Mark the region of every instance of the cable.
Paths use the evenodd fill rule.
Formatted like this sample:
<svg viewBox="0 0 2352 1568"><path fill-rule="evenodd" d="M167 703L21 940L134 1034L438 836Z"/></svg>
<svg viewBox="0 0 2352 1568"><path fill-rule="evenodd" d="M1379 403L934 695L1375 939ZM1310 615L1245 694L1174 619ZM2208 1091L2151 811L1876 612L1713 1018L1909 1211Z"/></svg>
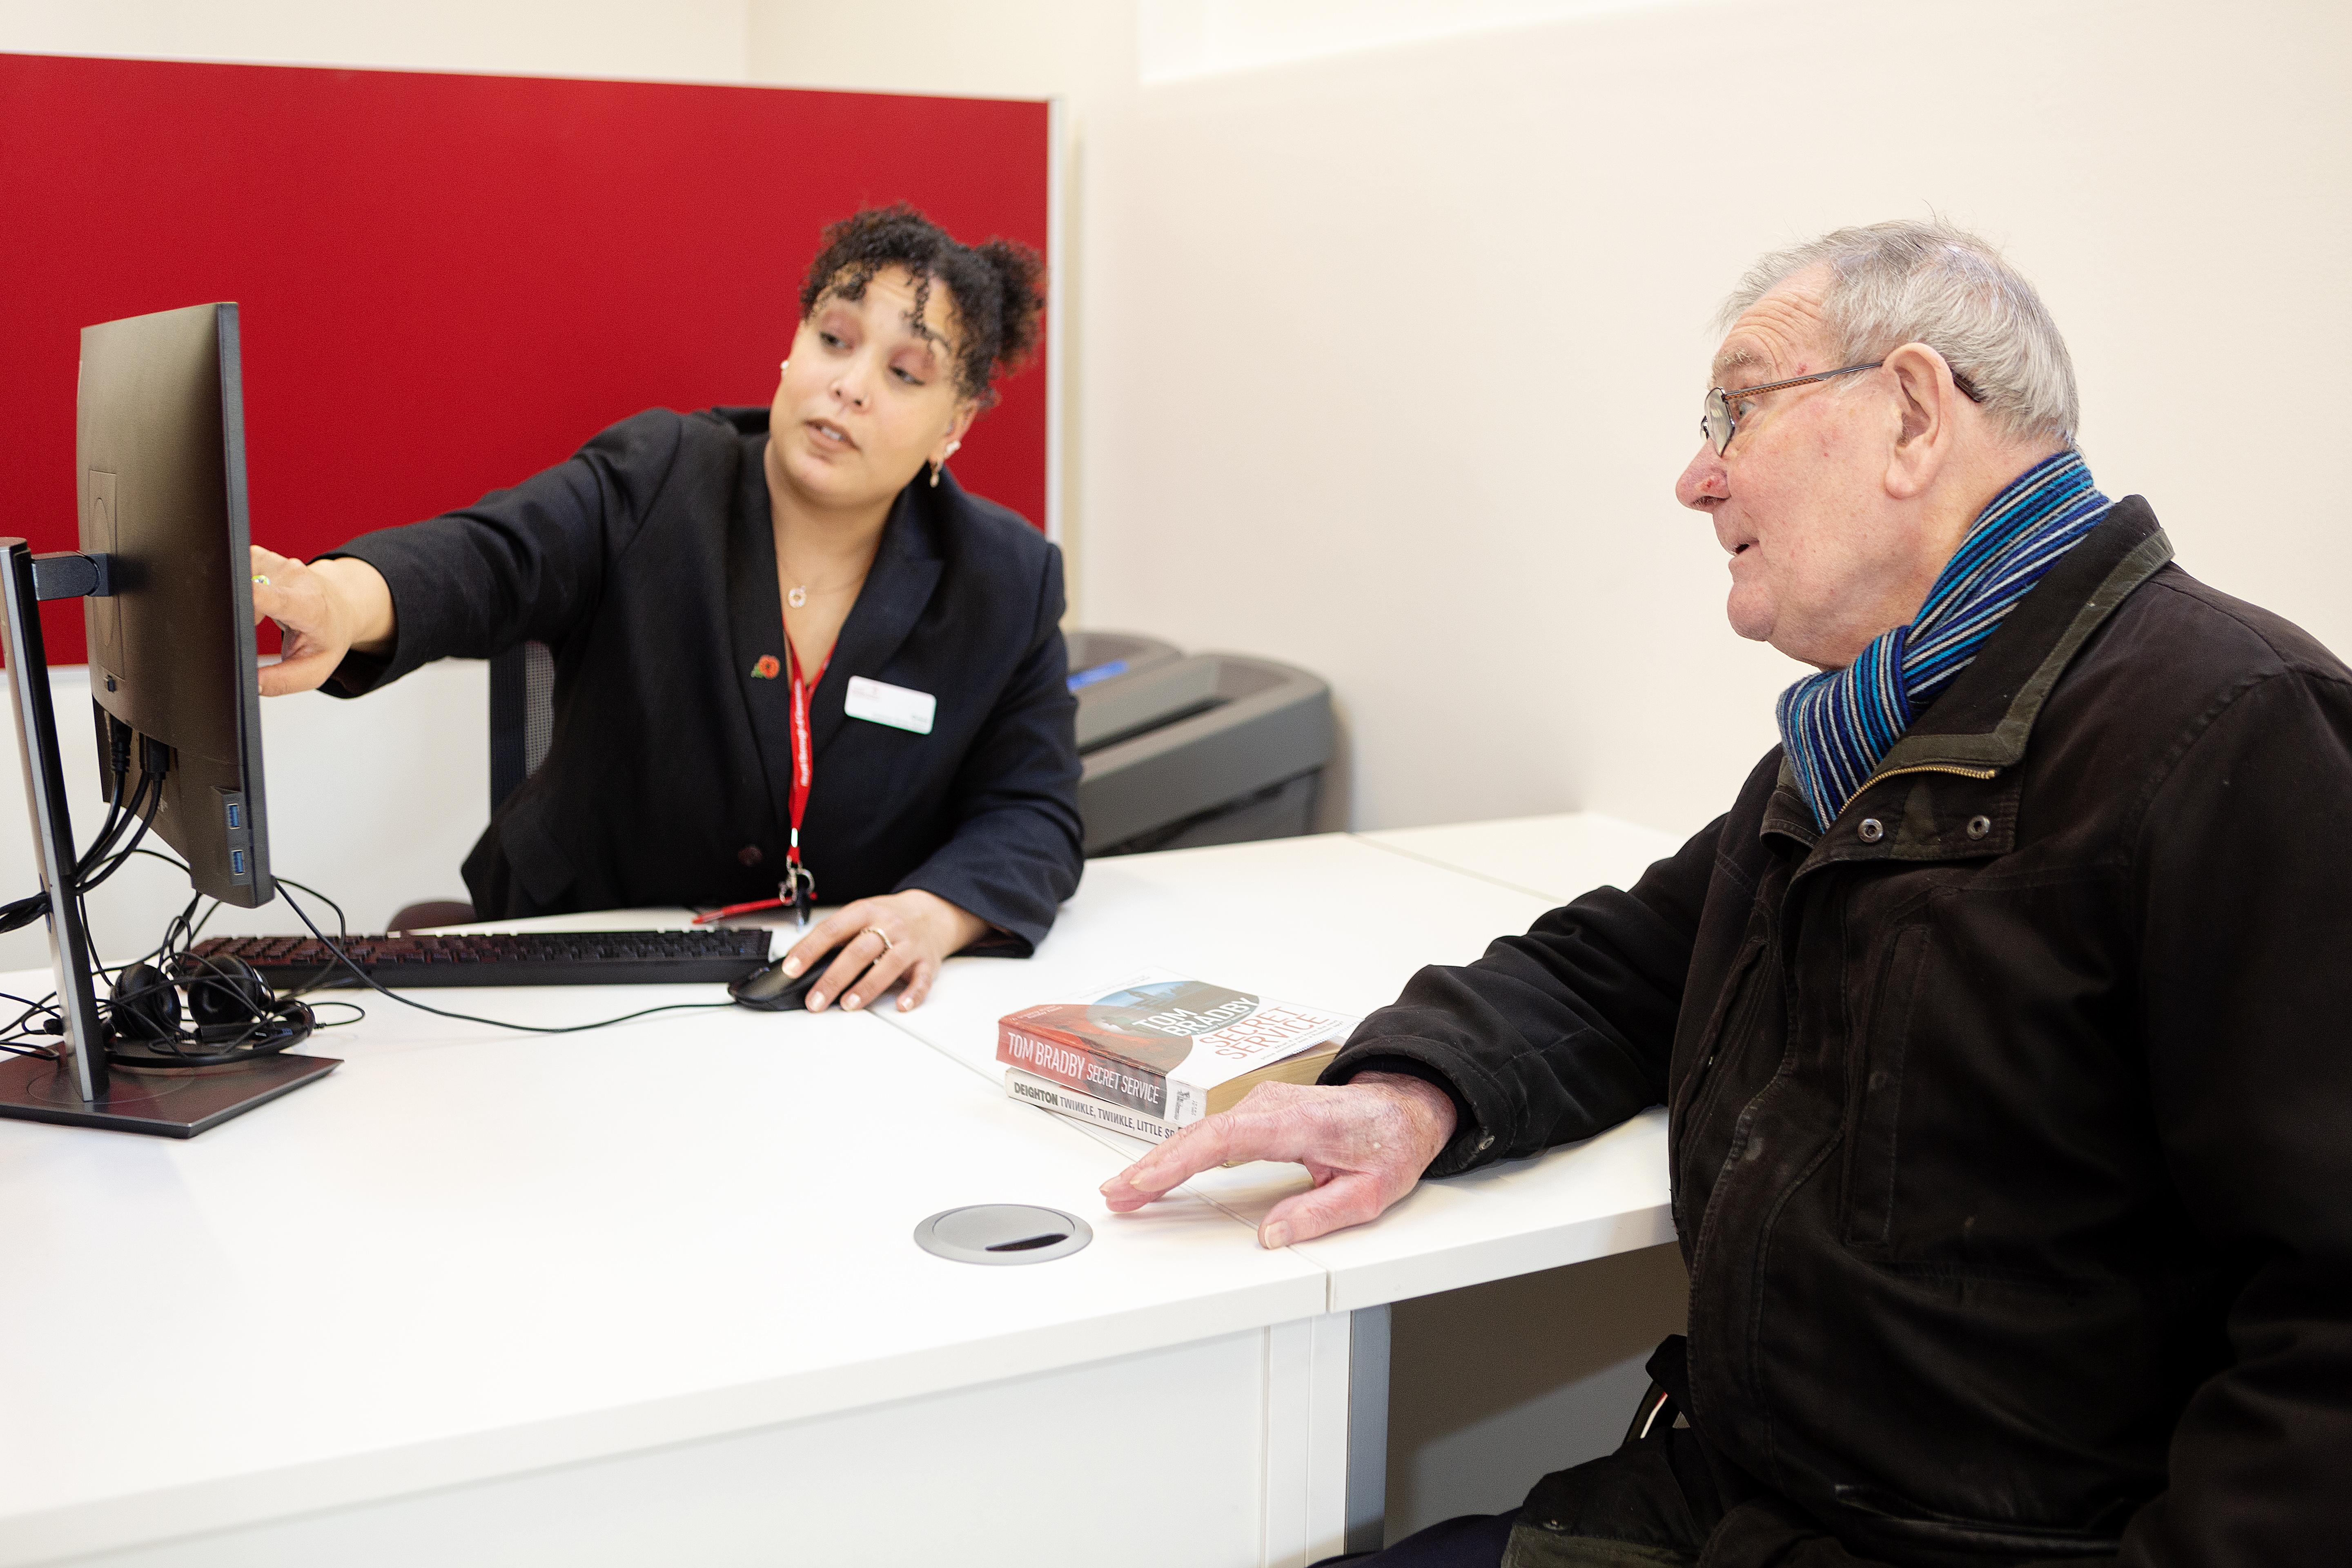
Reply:
<svg viewBox="0 0 2352 1568"><path fill-rule="evenodd" d="M107 815L90 848L79 860L76 867L78 875L109 845L119 832L125 807L121 788L125 775L122 770L117 769L110 773ZM142 777L140 789L143 793L145 783Z"/></svg>
<svg viewBox="0 0 2352 1568"><path fill-rule="evenodd" d="M541 1026L504 1021L434 1007L386 989L349 958L336 942L327 938L299 903L282 890L283 886L293 885L280 876L281 895L314 937L331 951L341 964L370 989L396 1003L437 1016L533 1034L560 1035L602 1028L668 1011L727 1008L736 1005L732 1001L715 1003L679 1003L660 1005L599 1021L568 1026Z"/></svg>
<svg viewBox="0 0 2352 1568"><path fill-rule="evenodd" d="M55 1035L61 1032L61 1025L50 999L37 1002L11 994L0 993L0 1000L20 1004L24 1010L0 1032L0 1049L17 1055L34 1057L54 1061L58 1059L58 1053L54 1047L16 1043L39 1035ZM26 1022L37 1015L45 1015L52 1027L26 1030Z"/></svg>
<svg viewBox="0 0 2352 1568"><path fill-rule="evenodd" d="M126 819L141 815L142 802L152 789L154 798L148 810L150 816L160 807L162 778L142 770L139 784L128 802L124 801L121 789L127 776L127 748L119 751L111 771L108 816L91 847L80 858L77 869L84 875L111 848Z"/></svg>
<svg viewBox="0 0 2352 1568"><path fill-rule="evenodd" d="M274 877L274 880L283 885L296 888L320 900L334 910L337 918L339 938L348 940L348 923L345 912L340 904L321 891L292 879L279 875Z"/></svg>
<svg viewBox="0 0 2352 1568"><path fill-rule="evenodd" d="M139 826L129 845L92 875L86 873L78 892L87 894L110 879L132 854L141 853L140 846L152 827L154 817L160 810L162 790L160 778L154 781L153 798L144 816L139 818ZM137 811L137 796L134 795L131 810L133 816ZM144 792L148 781L142 778L141 789Z"/></svg>
<svg viewBox="0 0 2352 1568"><path fill-rule="evenodd" d="M123 823L141 814L142 801L148 801L133 847L143 837L161 805L162 775L144 773L126 806L121 795L122 772L113 774L113 788L107 818L89 849L78 858L70 879L79 893L105 879L120 863L119 858L98 874L96 882L89 879L100 860L110 852L113 841L120 836ZM20 929L45 916L49 910L49 893L45 889L0 906L0 934Z"/></svg>
<svg viewBox="0 0 2352 1568"><path fill-rule="evenodd" d="M215 898L200 917L190 921L199 904L206 902L201 895L194 899L168 925L159 946L134 963L152 964L170 952L194 950L205 924L226 905ZM341 905L321 891L292 879L276 875L275 882L299 889L320 900L336 912L339 939L348 942L348 918ZM315 1024L318 1028L348 1026L367 1017L364 1008L357 1003L340 998L321 998L309 1004L314 1008L329 1005L351 1009L352 1017ZM342 964L342 961L323 965L310 980L280 991L287 998L300 998L320 987ZM125 857L134 854L160 861L187 875L192 868L173 856L134 847L125 851Z"/></svg>
<svg viewBox="0 0 2352 1568"><path fill-rule="evenodd" d="M157 947L120 968L108 966L98 952L85 905L82 910L92 970L110 985L110 994L96 1000L109 1062L128 1068L196 1068L238 1064L278 1053L307 1037L317 1026L310 1007L295 997L278 997L248 969L221 970L191 952L203 928L223 905L198 893L170 919ZM185 989L199 1016L193 1024L169 1025L138 1005L144 998ZM100 880L136 855L156 859L186 875L191 869L176 858L140 847L152 809L138 836L102 867ZM141 966L148 966L153 978L124 988ZM207 1006L215 1016L209 1024L202 1016ZM169 1016L179 1017L176 1001Z"/></svg>
<svg viewBox="0 0 2352 1568"><path fill-rule="evenodd" d="M524 1024L435 1007L385 988L351 959L341 943L349 940L347 915L333 898L281 874L273 878L286 904L336 960L314 978L283 994L290 1003L322 986L338 969L346 970L366 988L399 1005L436 1016L529 1034L562 1035L599 1029L667 1012L730 1008L734 1002L667 1004L595 1021L566 1026ZM140 785L120 812L111 812L97 840L76 866L76 902L135 856L155 858L186 874L192 869L176 858L142 847L161 803L163 772L142 769ZM89 952L94 972L119 986L121 974L142 964L169 967L172 958L191 952L203 929L222 906L217 899L198 918L199 895L171 919L156 949L116 971L107 969L91 941ZM230 1051L190 1055L178 1049L179 1041L142 1041L191 1067L250 1058L255 1053L240 1049L248 1039L264 1036L278 1017L257 1017L251 1028L229 1042ZM26 1037L24 1025L37 1014L58 1020L54 994L38 1004L0 994L0 999L23 1003L26 1011L0 1032L0 1049L57 1059L55 1048L15 1043ZM15 930L47 912L49 900L45 890L0 907L0 932ZM299 889L334 910L339 939L330 939L287 889ZM167 978L100 1002L100 1018L110 1024L114 1008L184 981ZM134 819L141 824L131 841L118 853L110 848L124 822ZM355 1016L325 1026L345 1026L367 1016L356 1003L326 998L317 1005L351 1007ZM90 928L86 908L82 911L86 938Z"/></svg>
<svg viewBox="0 0 2352 1568"><path fill-rule="evenodd" d="M336 913L339 941L349 942L348 921L341 906L325 894L302 883L282 876L275 876L274 880L282 885L297 888L326 903ZM339 963L330 963L309 980L288 990L289 994L300 996L322 987L341 964L350 962L336 949ZM353 1004L344 1003L341 1005L357 1006ZM293 908L290 898L288 904Z"/></svg>
<svg viewBox="0 0 2352 1568"><path fill-rule="evenodd" d="M110 715L107 721L108 812L96 835L57 885L0 907L0 931L12 931L57 911L57 900L68 900L82 926L89 970L109 985L110 994L95 1001L99 1038L81 1044L123 1068L225 1066L274 1054L309 1037L317 1023L310 1006L295 997L279 998L247 964L200 958L189 951L210 911L196 919L203 896L194 897L166 926L161 943L146 957L114 970L98 950L86 898L139 853L161 810L173 753L151 739L141 739L139 783L125 799L134 731ZM59 1061L63 1050L35 1039L66 1033L54 993L38 1002L8 996L24 1009L0 1034L0 1050ZM184 989L194 1018L184 1021L178 994ZM186 872L186 866L166 856L152 856ZM135 824L127 845L121 837Z"/></svg>

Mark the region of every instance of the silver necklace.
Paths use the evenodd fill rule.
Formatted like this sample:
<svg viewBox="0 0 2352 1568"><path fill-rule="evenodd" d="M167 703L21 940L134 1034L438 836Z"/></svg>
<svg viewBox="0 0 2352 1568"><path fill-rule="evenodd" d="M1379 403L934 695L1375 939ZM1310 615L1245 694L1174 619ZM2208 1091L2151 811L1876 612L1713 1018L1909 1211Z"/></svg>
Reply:
<svg viewBox="0 0 2352 1568"><path fill-rule="evenodd" d="M809 585L803 583L795 585L786 594L786 604L795 610L805 606L812 590ZM864 580L862 575L856 583L835 585L814 590L819 593L830 594L858 586Z"/></svg>

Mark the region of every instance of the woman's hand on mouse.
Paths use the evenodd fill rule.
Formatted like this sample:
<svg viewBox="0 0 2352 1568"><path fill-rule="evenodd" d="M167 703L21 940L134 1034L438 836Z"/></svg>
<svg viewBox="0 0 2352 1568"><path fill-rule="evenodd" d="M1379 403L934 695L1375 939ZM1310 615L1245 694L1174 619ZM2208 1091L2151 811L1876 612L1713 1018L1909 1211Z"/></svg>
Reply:
<svg viewBox="0 0 2352 1568"><path fill-rule="evenodd" d="M250 551L255 625L265 619L277 621L284 633L280 662L259 669L258 689L267 697L315 689L328 679L352 649L375 654L390 648L397 627L389 587L375 568L358 559L339 557L309 564L255 545Z"/></svg>
<svg viewBox="0 0 2352 1568"><path fill-rule="evenodd" d="M795 976L838 947L829 967L806 995L807 1011L821 1012L835 1003L853 1011L870 1005L895 984L904 984L897 1006L908 1011L925 1000L945 958L977 941L988 930L987 923L935 894L917 889L851 902L810 930L784 954L784 973Z"/></svg>

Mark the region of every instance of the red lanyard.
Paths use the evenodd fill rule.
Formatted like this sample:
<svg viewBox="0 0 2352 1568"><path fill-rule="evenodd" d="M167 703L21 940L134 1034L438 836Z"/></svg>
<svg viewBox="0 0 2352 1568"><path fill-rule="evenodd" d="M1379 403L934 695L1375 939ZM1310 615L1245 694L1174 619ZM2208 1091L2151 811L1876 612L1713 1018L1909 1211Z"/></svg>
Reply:
<svg viewBox="0 0 2352 1568"><path fill-rule="evenodd" d="M731 905L696 916L692 924L702 925L765 909L784 908L795 910L799 926L806 928L814 900L814 876L801 863L800 833L813 779L814 748L810 722L810 696L829 666L830 650L813 681L803 683L797 659L787 635L786 658L790 677L792 773L788 793L790 829L785 872L777 898Z"/></svg>
<svg viewBox="0 0 2352 1568"><path fill-rule="evenodd" d="M788 841L786 879L782 889L786 902L805 910L814 900L814 877L801 865L800 835L813 778L814 749L810 725L810 692L823 679L831 654L819 665L814 679L803 684L795 653L787 636L786 658L790 674L792 773L789 793L790 837Z"/></svg>

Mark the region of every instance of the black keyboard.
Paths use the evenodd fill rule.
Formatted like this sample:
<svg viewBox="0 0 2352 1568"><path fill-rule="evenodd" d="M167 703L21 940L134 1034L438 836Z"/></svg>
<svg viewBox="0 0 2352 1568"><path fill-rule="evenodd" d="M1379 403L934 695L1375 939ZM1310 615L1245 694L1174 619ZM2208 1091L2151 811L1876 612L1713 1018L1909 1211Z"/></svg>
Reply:
<svg viewBox="0 0 2352 1568"><path fill-rule="evenodd" d="M670 931L352 935L337 943L375 983L388 987L464 986L733 982L766 965L772 932L765 928L716 927ZM196 955L242 958L280 991L320 986L357 987L360 983L323 943L309 936L215 937L197 943Z"/></svg>

